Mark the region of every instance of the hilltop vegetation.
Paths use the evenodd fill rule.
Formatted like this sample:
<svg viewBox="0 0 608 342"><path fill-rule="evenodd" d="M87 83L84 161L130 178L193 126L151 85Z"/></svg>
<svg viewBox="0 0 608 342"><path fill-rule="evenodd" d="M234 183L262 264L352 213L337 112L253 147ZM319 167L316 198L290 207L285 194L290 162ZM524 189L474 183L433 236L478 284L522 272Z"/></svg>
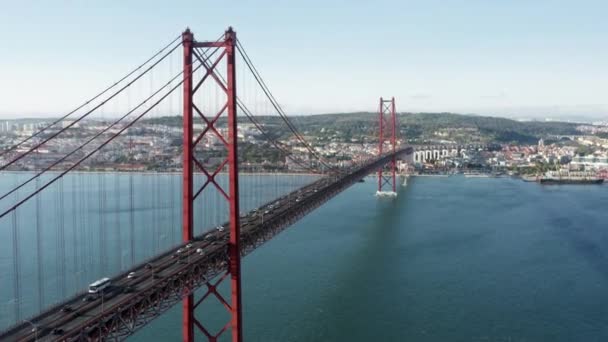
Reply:
<svg viewBox="0 0 608 342"><path fill-rule="evenodd" d="M581 133L576 130L577 124L562 122L542 122L538 121L522 122L504 118L446 113L398 113L402 136L413 142L419 142L434 139L452 140L462 142L469 140L484 142L493 141L497 142L534 143L541 138L564 135L577 135ZM335 139L344 140L370 141L375 139L378 122L377 113L363 112L356 113L326 114L299 116L291 116L292 121L301 132L320 141ZM291 134L288 129L278 116L259 116L258 121L266 126L274 135L287 137ZM156 123L176 126L181 125L181 117L163 117L146 120L150 123Z"/></svg>

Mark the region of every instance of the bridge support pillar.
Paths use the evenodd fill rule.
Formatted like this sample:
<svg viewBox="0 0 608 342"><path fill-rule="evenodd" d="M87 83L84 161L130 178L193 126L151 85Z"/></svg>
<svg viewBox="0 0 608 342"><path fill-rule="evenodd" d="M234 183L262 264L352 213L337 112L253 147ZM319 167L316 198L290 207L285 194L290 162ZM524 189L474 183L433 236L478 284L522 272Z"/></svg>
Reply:
<svg viewBox="0 0 608 342"><path fill-rule="evenodd" d="M184 52L183 61L183 154L182 181L183 185L182 194L182 241L187 242L193 239L193 172L192 157L193 146L192 142L193 128L193 105L192 101L193 97L192 86L192 52L193 34L187 29L182 35L182 43ZM194 328L193 311L194 297L191 292L183 299L183 312L182 333L184 341L194 341Z"/></svg>
<svg viewBox="0 0 608 342"><path fill-rule="evenodd" d="M389 100L384 100L381 96L379 106L379 155L384 154L384 145L386 141L385 132L385 127L389 128L389 139L393 155L391 161L388 165L388 171L384 165L378 171L378 189L376 193L377 196L396 196L396 158L395 154L396 148L396 142L397 126L395 100L394 97Z"/></svg>
<svg viewBox="0 0 608 342"><path fill-rule="evenodd" d="M242 342L241 275L240 234L239 217L239 191L238 180L236 74L235 64L236 50L236 33L229 27L222 40L214 42L197 42L189 30L183 32L182 41L184 50L183 119L184 131L183 150L183 242L193 240L194 202L207 186L214 186L227 201L229 210L229 240L227 253L228 261L226 273L219 277L218 282L209 287L209 292L195 303L192 291L186 295L183 302L183 342L194 341L195 326L210 341L217 341L226 330L231 330L231 342ZM229 322L218 332L211 332L193 315L196 309L204 300L216 296L225 306L231 317ZM216 82L218 87L226 93L226 104L213 117L205 115L193 100L193 96L205 81ZM216 134L224 144L227 151L227 157L216 169L211 169L197 158L196 148L206 134ZM228 275L230 279L231 297L229 306L216 288ZM193 130L193 115L195 111L207 126L203 131L195 136ZM203 185L194 192L194 167L208 178ZM228 170L228 187L227 192L215 178L226 166ZM225 113L227 117L227 132L223 133L214 127L218 120ZM224 58L227 69L225 82L215 70ZM195 71L202 67L205 71L194 87ZM204 49L220 49L219 57L212 57L213 53L207 55ZM193 58L199 61L199 66L193 70Z"/></svg>

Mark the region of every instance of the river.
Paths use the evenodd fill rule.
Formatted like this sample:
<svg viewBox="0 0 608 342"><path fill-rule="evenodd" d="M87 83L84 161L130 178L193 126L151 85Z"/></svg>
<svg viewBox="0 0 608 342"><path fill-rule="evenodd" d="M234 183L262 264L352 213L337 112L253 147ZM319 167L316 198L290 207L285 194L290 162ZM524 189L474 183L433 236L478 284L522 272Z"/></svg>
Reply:
<svg viewBox="0 0 608 342"><path fill-rule="evenodd" d="M608 334L608 186L543 186L514 179L456 178L413 178L395 200L374 198L374 182L357 184L302 220L243 260L244 334L247 341L511 341L607 341ZM180 308L175 309L134 336L133 341L162 340L178 340L180 336ZM197 317L212 326L219 327L214 308L197 311Z"/></svg>
<svg viewBox="0 0 608 342"><path fill-rule="evenodd" d="M243 260L243 307L244 333L246 341L512 341L607 341L608 335L608 186L544 186L508 178L468 178L454 176L445 178L425 177L411 178L396 199L374 197L375 182L358 183L297 223ZM181 309L179 305L134 335L132 341L178 341L181 335ZM217 330L228 317L216 300L196 312L197 318L211 330Z"/></svg>

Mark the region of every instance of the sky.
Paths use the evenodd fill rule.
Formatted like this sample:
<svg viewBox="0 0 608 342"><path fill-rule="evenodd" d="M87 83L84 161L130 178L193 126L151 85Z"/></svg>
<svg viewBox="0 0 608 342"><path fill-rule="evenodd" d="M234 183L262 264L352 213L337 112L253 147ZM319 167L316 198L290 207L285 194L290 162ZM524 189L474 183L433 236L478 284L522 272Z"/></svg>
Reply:
<svg viewBox="0 0 608 342"><path fill-rule="evenodd" d="M327 0L288 1L109 1L20 1L0 0L0 118L53 115L66 112L134 67L188 27L201 40L214 39L232 25L269 86L288 113L301 114L375 110L379 96L396 98L398 111L425 112L446 111L523 118L608 118L608 1L510 0L331 1Z"/></svg>

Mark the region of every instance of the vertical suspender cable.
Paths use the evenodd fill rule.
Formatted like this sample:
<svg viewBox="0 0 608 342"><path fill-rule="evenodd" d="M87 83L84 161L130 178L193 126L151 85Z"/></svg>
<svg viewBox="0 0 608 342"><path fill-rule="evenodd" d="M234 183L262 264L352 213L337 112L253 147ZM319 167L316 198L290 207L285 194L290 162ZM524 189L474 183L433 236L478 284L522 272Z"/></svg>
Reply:
<svg viewBox="0 0 608 342"><path fill-rule="evenodd" d="M41 310L44 308L45 301L44 296L45 282L42 264L43 263L42 252L43 252L41 230L41 196L36 196L35 205L35 209L36 213L35 215L36 237L37 276L38 290L38 309ZM38 189L40 186L40 181L39 177L36 181L36 188Z"/></svg>
<svg viewBox="0 0 608 342"><path fill-rule="evenodd" d="M15 321L19 321L21 318L21 296L20 273L20 260L19 237L19 233L17 221L17 215L16 211L13 211L11 216L12 220L12 245L13 259L13 283L14 307L14 311ZM15 196L18 201L18 195L16 192ZM18 178L15 176L15 180Z"/></svg>
<svg viewBox="0 0 608 342"><path fill-rule="evenodd" d="M171 215L170 213L171 227L172 245L175 245L178 237L178 233L176 230L177 224L176 224L175 201L175 174L171 173L169 177L170 179L170 189L169 193L170 203L170 207Z"/></svg>
<svg viewBox="0 0 608 342"><path fill-rule="evenodd" d="M151 206L153 211L152 213L152 217L154 221L153 224L153 238L154 244L153 249L155 252L159 251L159 243L160 245L159 236L159 221L160 217L159 212L160 208L159 203L159 190L160 174L154 171L152 174L153 190L152 188L153 193L152 204Z"/></svg>
<svg viewBox="0 0 608 342"><path fill-rule="evenodd" d="M134 195L133 172L129 172L129 208L130 206L129 215L129 226L130 230L129 235L130 241L130 251L129 249L130 257L130 266L133 266L135 263L135 257L134 259L135 251L135 239L134 235L135 228L134 205Z"/></svg>
<svg viewBox="0 0 608 342"><path fill-rule="evenodd" d="M77 263L80 255L79 240L80 233L80 229L78 229L77 210L77 195L78 187L76 182L77 180L77 176L72 174L70 178L72 186L71 193L72 228L72 261L72 274L73 280L72 289L75 289L79 287L77 276L79 271Z"/></svg>
<svg viewBox="0 0 608 342"><path fill-rule="evenodd" d="M158 203L159 197L158 193L159 173L153 170L152 177L152 190L151 207L153 211L152 216L155 222L153 222L153 230L154 248L155 254L159 249L160 240L159 237L160 234L159 229L159 208Z"/></svg>
<svg viewBox="0 0 608 342"><path fill-rule="evenodd" d="M59 266L60 274L59 278L60 284L61 301L66 298L66 272L65 268L66 264L65 239L65 235L64 196L64 186L63 178L61 178L58 183L59 190L58 195L59 195L58 208L59 214L58 218L59 226Z"/></svg>
<svg viewBox="0 0 608 342"><path fill-rule="evenodd" d="M97 171L98 185L98 217L99 221L98 230L99 239L100 271L101 275L105 275L107 273L106 264L107 266L106 251L106 239L104 209L105 204L104 195L104 179L103 175L101 171Z"/></svg>
<svg viewBox="0 0 608 342"><path fill-rule="evenodd" d="M149 257L153 255L152 253L154 244L152 233L149 229L153 225L151 225L149 220L153 219L151 215L151 197L150 190L151 184L150 175L147 171L143 178L144 183L142 189L143 193L143 197L144 209L142 218L144 223L142 226L144 229L147 239L148 246L146 255Z"/></svg>
<svg viewBox="0 0 608 342"><path fill-rule="evenodd" d="M89 243L90 233L90 226L88 220L87 206L86 202L88 197L86 193L89 189L86 185L84 172L78 172L79 184L79 203L80 225L81 235L82 239L80 243L82 244L84 253L80 258L81 259L80 266L81 273L80 280L81 284L89 276L85 271L91 269L88 265L88 260L92 254L92 249Z"/></svg>
<svg viewBox="0 0 608 342"><path fill-rule="evenodd" d="M120 188L120 174L115 171L114 174L114 195L113 199L115 204L114 206L115 212L116 236L114 244L114 254L116 258L118 258L117 262L119 270L123 270L123 250L121 245L123 240L122 232L121 227L121 216L120 205L121 201Z"/></svg>

